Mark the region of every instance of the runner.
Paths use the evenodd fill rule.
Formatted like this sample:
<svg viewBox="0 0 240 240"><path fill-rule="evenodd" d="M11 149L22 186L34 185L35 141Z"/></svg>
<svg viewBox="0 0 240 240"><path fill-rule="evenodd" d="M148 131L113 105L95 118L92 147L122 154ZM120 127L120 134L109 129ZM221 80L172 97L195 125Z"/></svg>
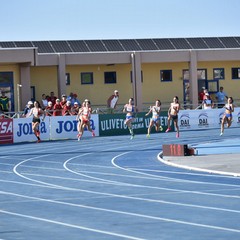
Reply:
<svg viewBox="0 0 240 240"><path fill-rule="evenodd" d="M40 116L43 115L42 121L44 121L45 117L45 112L42 110L38 101L35 101L34 103L34 107L30 110L29 117L32 115L33 115L32 124L32 129L34 133L37 138L37 142L38 144L41 140L40 139L40 135L39 126L41 121L40 120Z"/></svg>
<svg viewBox="0 0 240 240"><path fill-rule="evenodd" d="M91 129L90 124L90 122L92 110L90 102L88 99L85 99L85 100L82 105L82 106L79 110L77 117L78 122L79 120L78 127L78 133L77 138L78 136L78 141L80 141L84 131L84 128L87 127L87 129L91 132L93 137L95 137L95 133L93 129Z"/></svg>
<svg viewBox="0 0 240 240"><path fill-rule="evenodd" d="M128 104L125 104L123 111L124 112L126 113L126 118L124 123L128 126L129 131L131 135L131 141L134 137L134 134L132 126L132 122L133 122L137 112L138 112L137 108L134 104L134 102L133 98L130 98Z"/></svg>
<svg viewBox="0 0 240 240"><path fill-rule="evenodd" d="M227 127L229 128L231 126L232 122L232 114L234 111L233 99L232 97L228 97L227 103L228 102L223 108L225 108L225 112L221 122L221 129L220 136L222 136L224 132L224 124L227 123Z"/></svg>
<svg viewBox="0 0 240 240"><path fill-rule="evenodd" d="M176 95L173 99L173 101L170 105L170 107L168 111L168 127L166 131L167 132L169 132L171 130L170 125L170 121L173 120L174 124L175 127L177 131L176 136L178 138L179 138L179 134L178 117L178 113L180 109L180 106L179 101L177 96Z"/></svg>
<svg viewBox="0 0 240 240"><path fill-rule="evenodd" d="M161 106L161 102L160 100L156 100L155 105L156 106L150 106L150 110L149 111L145 116L148 116L152 111L152 117L149 124L147 136L149 139L150 135L151 129L152 128L154 124L155 126L156 132L162 131L163 129L161 125L160 124L160 118Z"/></svg>

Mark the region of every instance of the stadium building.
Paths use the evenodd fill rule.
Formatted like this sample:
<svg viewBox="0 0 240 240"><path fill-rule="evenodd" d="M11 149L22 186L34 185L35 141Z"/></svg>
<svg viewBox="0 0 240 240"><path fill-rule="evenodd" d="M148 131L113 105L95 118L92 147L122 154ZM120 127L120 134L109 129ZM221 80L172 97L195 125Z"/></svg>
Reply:
<svg viewBox="0 0 240 240"><path fill-rule="evenodd" d="M140 111L154 102L158 99L167 104L172 101L173 96L177 95L182 103L186 102L186 88L190 85L189 94L191 107L195 109L198 105L198 94L204 86L213 96L222 85L226 92L235 99L239 99L240 75L240 37L208 37L206 38L181 38L159 39L136 39L102 40L36 41L0 42L0 90L6 92L11 100L11 111L21 111L29 100L41 100L42 93L49 95L52 90L58 98L63 94L76 93L81 102L86 98L91 100L93 106L106 107L107 98L112 94L115 89L119 89L120 97L119 104L125 104L132 95Z"/></svg>

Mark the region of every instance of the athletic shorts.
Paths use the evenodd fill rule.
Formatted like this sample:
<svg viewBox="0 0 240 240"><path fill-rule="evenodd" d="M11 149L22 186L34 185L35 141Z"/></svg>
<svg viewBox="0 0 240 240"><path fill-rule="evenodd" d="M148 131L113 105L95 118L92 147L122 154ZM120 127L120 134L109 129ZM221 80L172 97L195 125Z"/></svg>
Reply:
<svg viewBox="0 0 240 240"><path fill-rule="evenodd" d="M178 119L178 115L170 115L170 116L173 120L177 120Z"/></svg>
<svg viewBox="0 0 240 240"><path fill-rule="evenodd" d="M33 118L32 122L34 123L38 123L36 122L40 123L40 118Z"/></svg>

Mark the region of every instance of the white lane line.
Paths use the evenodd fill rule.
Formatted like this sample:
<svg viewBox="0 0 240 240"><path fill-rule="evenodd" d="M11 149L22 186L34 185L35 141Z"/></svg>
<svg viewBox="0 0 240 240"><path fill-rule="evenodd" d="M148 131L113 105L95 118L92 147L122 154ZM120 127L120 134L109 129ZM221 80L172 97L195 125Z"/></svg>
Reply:
<svg viewBox="0 0 240 240"><path fill-rule="evenodd" d="M223 178L232 179L236 179L236 177L229 176L215 175L210 175L207 173L190 172L182 171L170 171L154 169L147 169L136 167L134 167L130 166L129 169L136 171L142 171L158 173L167 173L179 175L196 176L208 177L215 178ZM155 165L151 166L153 167L157 166Z"/></svg>
<svg viewBox="0 0 240 240"><path fill-rule="evenodd" d="M184 180L175 178L163 177L158 179L161 181L171 181L175 180L176 182L185 183L192 183L206 185L227 186L232 187L237 187L237 185L226 184L218 183L204 182L200 181ZM122 167L118 165L115 163L116 159L120 157L129 153L130 152L126 152L115 156L111 161L113 166L115 166L115 167L123 170L128 172L137 173L139 174L153 177L154 175L146 173L140 172L127 168ZM193 191L188 191L192 193L203 194L215 195L215 194L207 192ZM225 196L227 197L229 195L224 195L220 194L219 196ZM240 196L233 196L239 198L240 198ZM179 191L176 189L171 189L174 190ZM162 188L165 189L167 188ZM212 190L207 190L210 191Z"/></svg>
<svg viewBox="0 0 240 240"><path fill-rule="evenodd" d="M113 213L143 218L161 221L170 222L186 225L194 226L204 228L220 230L224 231L235 232L240 233L240 229L228 228L212 225L201 224L192 222L183 221L175 219L165 218L148 215L135 213L116 210L89 206L90 205L85 205L79 204L69 203L53 200L35 197L32 197L13 193L5 192L0 191L3 194L16 196L41 201L64 205L71 206L88 209L96 211L100 211ZM11 212L0 210L0 212L7 213L11 214ZM23 215L24 218L27 215ZM30 217L32 216L28 216L26 217Z"/></svg>
<svg viewBox="0 0 240 240"><path fill-rule="evenodd" d="M100 180L103 182L101 183L107 182L114 183L118 185L129 186L139 187L143 188L149 188L165 190L170 191L174 191L178 193L188 193L212 196L217 196L229 198L240 198L240 196L228 195L218 194L212 193L208 193L197 191L182 190L169 188L147 186L132 184L124 183L116 181L111 181L99 178L93 178L83 174L83 176L85 176L89 178ZM38 157L31 158L21 162L15 166L13 170L15 174L16 174L21 177L30 181L36 182L42 184L61 189L78 191L78 189L73 188L69 187L59 186L61 185L47 183L42 181L35 180L31 178L29 178L17 172L17 167L27 161L38 158L48 156L49 154L48 155L36 156ZM118 157L119 157L130 152L126 152L116 156L112 159L112 163ZM81 156L93 154L91 153L86 153L74 157L72 158L77 158ZM67 161L63 164L67 164L68 161ZM74 171L73 172L76 174Z"/></svg>
<svg viewBox="0 0 240 240"><path fill-rule="evenodd" d="M206 172L210 174L228 175L230 176L239 177L240 177L240 173L233 172L229 172L214 170L204 169L206 168L191 167L186 165L174 163L174 162L164 160L161 156L161 153L159 153L158 158L158 160L167 165L168 165L184 169L196 171L202 172Z"/></svg>
<svg viewBox="0 0 240 240"><path fill-rule="evenodd" d="M173 202L162 200L146 198L139 197L132 195L122 195L110 193L94 191L67 187L63 187L58 185L50 184L45 184L50 187L48 188L53 188L57 190L62 190L79 192L90 193L90 194L103 196L115 198L120 198L132 200L147 202L159 203L162 204L179 206L183 207L192 208L206 209L215 211L219 211L235 213L240 213L240 211L238 210L229 209L223 208L212 207L208 206L191 204L177 202ZM35 185L38 187L45 187L40 185L41 186ZM32 184L30 184L28 185L34 186L36 186ZM37 182L44 183L40 181L39 181L35 181ZM16 184L19 184L17 181ZM2 192L1 190L0 193Z"/></svg>
<svg viewBox="0 0 240 240"><path fill-rule="evenodd" d="M145 240L145 239L132 236L128 235L120 234L112 232L100 230L98 229L90 228L78 225L66 223L64 222L56 221L44 218L37 217L29 215L21 214L19 213L2 210L0 210L0 212L6 214L15 216L23 218L26 218L39 221L50 223L67 227L84 230L87 231L108 235L121 238L135 240Z"/></svg>

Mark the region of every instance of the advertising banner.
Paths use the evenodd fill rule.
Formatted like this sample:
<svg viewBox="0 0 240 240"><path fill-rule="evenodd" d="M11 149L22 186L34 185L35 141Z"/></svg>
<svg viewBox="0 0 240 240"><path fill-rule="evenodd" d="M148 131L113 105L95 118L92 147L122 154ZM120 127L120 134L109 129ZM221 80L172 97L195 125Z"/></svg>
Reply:
<svg viewBox="0 0 240 240"><path fill-rule="evenodd" d="M50 123L51 127L50 132L50 139L52 140L65 139L77 139L77 138L78 130L77 132L78 121L76 120L76 116L63 116L65 117L60 116L50 117ZM90 125L93 130L94 130L95 134L95 136L99 136L98 116L97 114L92 114L94 115L91 115ZM91 132L89 132L86 128L84 131L83 137L87 137L92 136Z"/></svg>
<svg viewBox="0 0 240 240"><path fill-rule="evenodd" d="M13 121L12 119L2 118L4 119L0 119L0 144L12 144L13 142Z"/></svg>
<svg viewBox="0 0 240 240"><path fill-rule="evenodd" d="M124 123L126 116L126 114L100 114L99 117L99 132L100 136L108 136L121 135L125 135L129 134L129 131L127 127ZM146 117L144 113L138 113L135 118L134 122L132 123L135 135L136 134L147 134L147 129L149 125L151 117L151 115L150 115ZM163 128L163 131L165 131L167 127L167 112L161 112L160 120L160 124ZM155 133L155 127L153 127L151 133Z"/></svg>
<svg viewBox="0 0 240 240"><path fill-rule="evenodd" d="M14 143L30 141L37 141L37 139L32 130L32 118L30 117L28 118L19 118L13 119L14 133ZM39 126L40 136L41 140L49 140L50 134L49 136L50 131L49 122L49 117L47 116L43 122L42 120Z"/></svg>
<svg viewBox="0 0 240 240"><path fill-rule="evenodd" d="M179 111L179 115L178 122L180 130L180 131L189 130L193 130L220 128L221 126L221 122L225 112L224 108L220 109L216 109L200 110L183 110ZM240 125L240 108L235 108L235 110L233 113L233 121L231 127L239 127Z"/></svg>

